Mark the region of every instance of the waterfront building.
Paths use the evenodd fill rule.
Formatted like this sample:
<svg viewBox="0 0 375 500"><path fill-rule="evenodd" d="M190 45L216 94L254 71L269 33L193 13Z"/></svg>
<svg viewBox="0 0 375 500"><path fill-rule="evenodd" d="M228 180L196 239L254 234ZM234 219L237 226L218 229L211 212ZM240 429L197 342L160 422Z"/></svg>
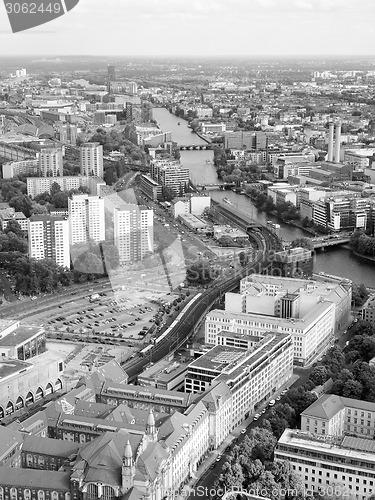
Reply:
<svg viewBox="0 0 375 500"><path fill-rule="evenodd" d="M370 295L369 297L363 305L362 308L362 319L369 322L373 324L375 324L375 297L374 295Z"/></svg>
<svg viewBox="0 0 375 500"><path fill-rule="evenodd" d="M103 146L96 142L82 144L80 148L80 169L81 175L86 176L91 176L96 177L103 178Z"/></svg>
<svg viewBox="0 0 375 500"><path fill-rule="evenodd" d="M275 253L269 263L270 274L273 276L277 276L295 278L307 278L312 276L313 270L313 258L312 251L306 248L299 247L295 247Z"/></svg>
<svg viewBox="0 0 375 500"><path fill-rule="evenodd" d="M104 199L100 198L97 196L90 196L86 194L80 195L73 195L68 201L69 224L70 244L72 245L92 240L97 243L105 240L105 224L104 203Z"/></svg>
<svg viewBox="0 0 375 500"><path fill-rule="evenodd" d="M179 161L168 158L169 159L154 159L151 163L151 178L164 188L166 188L172 192L176 196L180 196L184 194L189 183L189 169L182 166Z"/></svg>
<svg viewBox="0 0 375 500"><path fill-rule="evenodd" d="M141 178L140 187L142 192L145 196L153 201L157 201L161 199L162 199L162 186L157 182L147 175L142 175Z"/></svg>
<svg viewBox="0 0 375 500"><path fill-rule="evenodd" d="M37 215L30 218L28 224L29 257L41 260L47 259L52 260L58 265L66 268L70 268L69 220L63 217L55 217L48 215Z"/></svg>

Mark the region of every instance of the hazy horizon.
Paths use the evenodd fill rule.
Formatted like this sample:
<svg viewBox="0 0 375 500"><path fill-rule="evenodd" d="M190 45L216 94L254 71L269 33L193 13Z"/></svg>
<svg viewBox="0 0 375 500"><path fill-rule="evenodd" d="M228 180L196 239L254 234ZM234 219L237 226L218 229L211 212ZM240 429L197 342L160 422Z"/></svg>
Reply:
<svg viewBox="0 0 375 500"><path fill-rule="evenodd" d="M202 58L231 57L373 57L375 42L375 29L373 25L375 2L366 0L255 0L80 0L79 4L67 14L47 24L24 32L12 34L6 13L4 3L0 3L0 41L2 48L6 47L6 56L59 57L76 55L106 57L198 57Z"/></svg>

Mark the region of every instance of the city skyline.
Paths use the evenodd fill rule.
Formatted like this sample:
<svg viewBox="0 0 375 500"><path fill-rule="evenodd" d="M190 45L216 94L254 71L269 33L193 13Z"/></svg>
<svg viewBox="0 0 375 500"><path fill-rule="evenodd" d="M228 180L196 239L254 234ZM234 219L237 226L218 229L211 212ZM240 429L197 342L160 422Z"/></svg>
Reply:
<svg viewBox="0 0 375 500"><path fill-rule="evenodd" d="M372 15L375 11L375 5L367 0L362 0L360 6L349 0L254 0L250 2L243 0L188 1L184 0L141 1L129 0L122 2L118 0L107 0L103 9L99 0L81 0L76 8L62 17L42 26L12 35L4 7L0 6L0 42L7 47L7 55L76 55L81 54L103 56L177 56L181 55L200 56L229 56L235 54L239 56L318 55L372 55L375 38L375 30L372 25ZM136 38L140 42L134 47Z"/></svg>

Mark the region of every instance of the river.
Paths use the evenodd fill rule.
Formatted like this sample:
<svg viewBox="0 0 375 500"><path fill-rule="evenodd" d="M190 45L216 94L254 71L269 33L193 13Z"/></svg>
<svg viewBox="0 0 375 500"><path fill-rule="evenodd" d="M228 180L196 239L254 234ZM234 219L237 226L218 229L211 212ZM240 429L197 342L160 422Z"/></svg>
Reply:
<svg viewBox="0 0 375 500"><path fill-rule="evenodd" d="M375 266L354 256L348 248L338 247L316 254L314 264L314 272L323 272L334 275L348 278L357 283L363 283L367 286L375 288ZM259 212L247 196L237 194L231 191L224 191L217 190L210 192L213 200L220 201L224 197L228 198L236 209L247 213L265 225L267 219L280 224L280 237L286 241L291 241L299 237L309 235L300 229L283 223L275 217ZM214 153L210 150L190 150L181 152L181 163L189 168L191 181L195 184L217 184L218 181L215 168L212 162ZM154 118L164 132L171 131L173 140L180 144L194 143L198 145L205 142L187 127L187 122L173 115L166 108L153 108L153 114ZM375 171L371 172L375 178Z"/></svg>

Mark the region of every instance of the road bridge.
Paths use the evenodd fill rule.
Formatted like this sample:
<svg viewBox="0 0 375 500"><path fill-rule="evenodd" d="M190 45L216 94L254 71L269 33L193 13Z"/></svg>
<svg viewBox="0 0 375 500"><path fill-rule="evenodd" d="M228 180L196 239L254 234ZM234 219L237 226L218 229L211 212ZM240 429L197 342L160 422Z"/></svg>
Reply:
<svg viewBox="0 0 375 500"><path fill-rule="evenodd" d="M212 149L212 145L208 143L206 144L202 144L198 145L194 144L186 145L180 145L179 143L179 149L182 150L208 150Z"/></svg>
<svg viewBox="0 0 375 500"><path fill-rule="evenodd" d="M350 237L346 237L328 236L330 237L318 238L310 238L310 240L313 245L314 250L322 249L323 250L328 247L332 247L340 245L347 244L350 242Z"/></svg>

